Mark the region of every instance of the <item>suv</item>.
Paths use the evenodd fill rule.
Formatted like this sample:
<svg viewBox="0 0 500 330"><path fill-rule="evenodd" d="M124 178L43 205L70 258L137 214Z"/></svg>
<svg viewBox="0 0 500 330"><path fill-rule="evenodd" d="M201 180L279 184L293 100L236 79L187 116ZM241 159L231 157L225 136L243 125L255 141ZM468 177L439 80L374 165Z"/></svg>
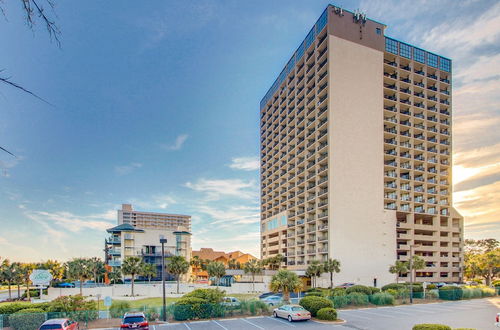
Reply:
<svg viewBox="0 0 500 330"><path fill-rule="evenodd" d="M39 328L39 330L79 330L79 325L77 322L67 319L52 319L45 321Z"/></svg>
<svg viewBox="0 0 500 330"><path fill-rule="evenodd" d="M131 329L149 330L149 325L144 313L140 312L134 312L130 313L125 313L120 328Z"/></svg>

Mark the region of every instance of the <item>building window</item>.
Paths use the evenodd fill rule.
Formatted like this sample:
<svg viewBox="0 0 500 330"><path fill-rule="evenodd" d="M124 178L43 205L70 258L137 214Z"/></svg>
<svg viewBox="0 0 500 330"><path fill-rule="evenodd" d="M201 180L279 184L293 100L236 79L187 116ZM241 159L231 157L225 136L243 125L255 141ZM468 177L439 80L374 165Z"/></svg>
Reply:
<svg viewBox="0 0 500 330"><path fill-rule="evenodd" d="M314 42L315 34L315 28L313 27L305 39L305 49L307 50L312 43Z"/></svg>
<svg viewBox="0 0 500 330"><path fill-rule="evenodd" d="M381 29L380 28L376 28L376 33L377 35L381 35Z"/></svg>
<svg viewBox="0 0 500 330"><path fill-rule="evenodd" d="M388 38L386 38L386 51L397 55L398 53L398 43L396 40Z"/></svg>
<svg viewBox="0 0 500 330"><path fill-rule="evenodd" d="M411 50L413 48L409 45L404 43L400 43L400 55L403 57L410 59L412 58L412 54Z"/></svg>
<svg viewBox="0 0 500 330"><path fill-rule="evenodd" d="M439 65L440 70L446 71L447 72L451 72L451 61L448 59L441 57L440 58L440 67Z"/></svg>
<svg viewBox="0 0 500 330"><path fill-rule="evenodd" d="M317 33L321 32L326 25L327 23L328 13L326 9L325 10L321 16L318 20L316 24Z"/></svg>
<svg viewBox="0 0 500 330"><path fill-rule="evenodd" d="M425 51L422 50L417 48L414 48L414 57L415 61L417 61L421 63L425 63Z"/></svg>
<svg viewBox="0 0 500 330"><path fill-rule="evenodd" d="M438 56L431 53L428 53L427 55L428 65L437 68L438 66Z"/></svg>
<svg viewBox="0 0 500 330"><path fill-rule="evenodd" d="M300 61L301 57L302 58L304 54L304 44L303 42L297 50L296 53L296 62Z"/></svg>

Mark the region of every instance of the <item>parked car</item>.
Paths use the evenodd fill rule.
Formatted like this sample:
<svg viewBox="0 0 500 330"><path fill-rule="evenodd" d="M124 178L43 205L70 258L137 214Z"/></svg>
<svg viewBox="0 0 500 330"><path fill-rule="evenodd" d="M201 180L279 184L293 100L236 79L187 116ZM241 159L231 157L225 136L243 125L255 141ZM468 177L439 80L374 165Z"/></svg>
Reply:
<svg viewBox="0 0 500 330"><path fill-rule="evenodd" d="M279 305L282 301L282 297L280 296L275 295L273 296L269 296L262 299L261 300L269 306L275 306Z"/></svg>
<svg viewBox="0 0 500 330"><path fill-rule="evenodd" d="M145 330L149 330L149 324L143 312L129 312L125 313L121 324L120 328L130 329Z"/></svg>
<svg viewBox="0 0 500 330"><path fill-rule="evenodd" d="M224 297L222 302L221 305L228 307L239 307L241 304L240 300L234 297Z"/></svg>
<svg viewBox="0 0 500 330"><path fill-rule="evenodd" d="M80 330L78 322L68 319L48 319L50 320L45 321L39 328L38 330Z"/></svg>
<svg viewBox="0 0 500 330"><path fill-rule="evenodd" d="M57 284L57 287L64 288L75 288L75 284L74 283L64 282L66 283L61 283Z"/></svg>
<svg viewBox="0 0 500 330"><path fill-rule="evenodd" d="M259 294L259 299L261 299L265 298L269 296L277 295L281 295L273 292L267 292L265 293L264 293L260 295Z"/></svg>
<svg viewBox="0 0 500 330"><path fill-rule="evenodd" d="M496 317L496 321L495 325L498 327L500 327L500 313L497 313Z"/></svg>
<svg viewBox="0 0 500 330"><path fill-rule="evenodd" d="M436 283L436 285L439 289L440 288L447 285L447 284L443 282L438 282L440 283Z"/></svg>
<svg viewBox="0 0 500 330"><path fill-rule="evenodd" d="M342 288L346 289L350 287L355 285L355 283L344 283L342 284L337 286L337 288Z"/></svg>
<svg viewBox="0 0 500 330"><path fill-rule="evenodd" d="M282 306L273 310L273 315L275 318L279 317L287 319L290 322L298 320L310 320L311 318L311 313L299 305L284 305Z"/></svg>

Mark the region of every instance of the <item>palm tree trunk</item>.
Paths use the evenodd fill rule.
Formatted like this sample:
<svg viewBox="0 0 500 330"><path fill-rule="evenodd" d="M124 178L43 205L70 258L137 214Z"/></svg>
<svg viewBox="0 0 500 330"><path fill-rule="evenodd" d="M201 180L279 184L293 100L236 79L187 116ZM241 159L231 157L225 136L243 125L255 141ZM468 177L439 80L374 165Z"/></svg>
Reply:
<svg viewBox="0 0 500 330"><path fill-rule="evenodd" d="M80 287L80 295L83 296L83 288L82 290L83 284L83 280L84 279L80 278L79 289Z"/></svg>
<svg viewBox="0 0 500 330"><path fill-rule="evenodd" d="M334 289L333 288L333 272L330 272L330 280L331 284L330 282L330 288Z"/></svg>
<svg viewBox="0 0 500 330"><path fill-rule="evenodd" d="M26 283L27 300L30 300L30 296L29 283L29 279Z"/></svg>
<svg viewBox="0 0 500 330"><path fill-rule="evenodd" d="M13 299L12 298L11 289L11 284L12 283L8 282L8 290L9 300Z"/></svg>
<svg viewBox="0 0 500 330"><path fill-rule="evenodd" d="M252 274L252 287L254 293L255 291L255 274Z"/></svg>
<svg viewBox="0 0 500 330"><path fill-rule="evenodd" d="M131 296L134 297L134 274L132 274L131 285Z"/></svg>
<svg viewBox="0 0 500 330"><path fill-rule="evenodd" d="M20 284L18 282L17 286L18 298L21 298L20 288Z"/></svg>
<svg viewBox="0 0 500 330"><path fill-rule="evenodd" d="M177 294L179 294L180 279L180 275L178 273L177 278Z"/></svg>

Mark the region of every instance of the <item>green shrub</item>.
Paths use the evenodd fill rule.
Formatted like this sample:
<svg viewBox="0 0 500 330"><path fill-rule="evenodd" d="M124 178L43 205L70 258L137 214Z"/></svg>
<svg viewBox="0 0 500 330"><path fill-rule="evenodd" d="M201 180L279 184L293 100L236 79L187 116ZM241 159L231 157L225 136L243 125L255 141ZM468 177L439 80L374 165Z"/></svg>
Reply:
<svg viewBox="0 0 500 330"><path fill-rule="evenodd" d="M112 318L119 318L123 317L124 313L130 310L130 303L127 301L121 301L117 300L112 302L112 304L109 309L110 314Z"/></svg>
<svg viewBox="0 0 500 330"><path fill-rule="evenodd" d="M406 287L405 284L401 283L391 283L386 285L381 288L382 291L385 291L390 289L398 291L398 290Z"/></svg>
<svg viewBox="0 0 500 330"><path fill-rule="evenodd" d="M439 291L436 289L432 289L434 290L430 290L426 292L426 297L429 298L438 298L439 296Z"/></svg>
<svg viewBox="0 0 500 330"><path fill-rule="evenodd" d="M385 292L383 293L375 293L374 295L370 296L370 302L376 305L394 305L395 301L395 300L394 296L389 293Z"/></svg>
<svg viewBox="0 0 500 330"><path fill-rule="evenodd" d="M366 286L360 285L355 285L346 289L346 293L348 294L356 292L365 294L366 295L371 295L372 293L372 292L371 288Z"/></svg>
<svg viewBox="0 0 500 330"><path fill-rule="evenodd" d="M160 314L158 308L152 307L144 306L140 309L145 312L144 313L148 321L156 321L156 320L160 319Z"/></svg>
<svg viewBox="0 0 500 330"><path fill-rule="evenodd" d="M80 322L86 322L94 320L98 318L97 305L95 301L90 300L88 301L83 297L79 295L73 296L65 296L59 297L52 301L47 311L49 312L48 314L49 318L70 318Z"/></svg>
<svg viewBox="0 0 500 330"><path fill-rule="evenodd" d="M439 298L443 300L458 300L462 299L463 291L460 287L452 286L444 286L439 289Z"/></svg>
<svg viewBox="0 0 500 330"><path fill-rule="evenodd" d="M357 306L366 305L369 303L369 300L367 295L359 292L353 292L351 293L350 293L346 296L348 300L348 304Z"/></svg>
<svg viewBox="0 0 500 330"><path fill-rule="evenodd" d="M381 289L379 288L373 287L369 287L369 288L371 291L372 296L373 294L381 292Z"/></svg>
<svg viewBox="0 0 500 330"><path fill-rule="evenodd" d="M390 294L395 297L397 297L398 291L394 289L387 289L385 292Z"/></svg>
<svg viewBox="0 0 500 330"><path fill-rule="evenodd" d="M472 289L468 288L463 288L462 291L462 299L468 299L472 298Z"/></svg>
<svg viewBox="0 0 500 330"><path fill-rule="evenodd" d="M323 308L317 311L317 318L322 320L335 321L337 318L337 313L335 309L330 307L326 307L328 308Z"/></svg>
<svg viewBox="0 0 500 330"><path fill-rule="evenodd" d="M339 295L337 296L332 296L328 298L333 302L334 309L335 308L340 308L345 306L348 305L349 301L347 295Z"/></svg>
<svg viewBox="0 0 500 330"><path fill-rule="evenodd" d="M346 289L342 288L334 288L332 291L332 296L344 296L348 293L346 293Z"/></svg>
<svg viewBox="0 0 500 330"><path fill-rule="evenodd" d="M427 285L426 289L429 290L437 289L437 285L433 284L428 284L430 285Z"/></svg>
<svg viewBox="0 0 500 330"><path fill-rule="evenodd" d="M29 330L38 329L40 326L46 319L45 311L41 309L33 308L28 308L19 311L13 314L8 317L10 326L15 330Z"/></svg>
<svg viewBox="0 0 500 330"><path fill-rule="evenodd" d="M318 288L308 288L310 289L306 290L307 293L314 292L320 292L322 291Z"/></svg>
<svg viewBox="0 0 500 330"><path fill-rule="evenodd" d="M496 287L499 286L500 286L500 280L496 280L492 282L492 285Z"/></svg>
<svg viewBox="0 0 500 330"><path fill-rule="evenodd" d="M219 290L218 288L214 289L209 288L211 289L197 289L189 293L185 294L182 298L189 297L194 297L204 299L208 303L216 304L222 302L223 299L225 294L225 291Z"/></svg>
<svg viewBox="0 0 500 330"><path fill-rule="evenodd" d="M491 297L496 295L496 290L495 290L491 288L480 288L482 297Z"/></svg>
<svg viewBox="0 0 500 330"><path fill-rule="evenodd" d="M40 290L35 289L31 289L30 291L29 289L30 294L30 298L36 298L40 297ZM27 298L27 292L25 291L20 298L25 299ZM46 295L48 291L46 290L48 289L43 289L43 294L45 294Z"/></svg>
<svg viewBox="0 0 500 330"><path fill-rule="evenodd" d="M320 309L329 307L333 309L333 302L327 299L322 297L312 296L306 296L300 300L299 304L311 313L312 316L316 316L317 313Z"/></svg>
<svg viewBox="0 0 500 330"><path fill-rule="evenodd" d="M415 293L419 292L417 293L423 292L423 285L421 283L417 283L409 284L409 282L406 286L409 291L411 286L414 293Z"/></svg>
<svg viewBox="0 0 500 330"><path fill-rule="evenodd" d="M314 292L308 292L307 291L306 296L312 296L323 297L323 294L320 292L316 292L316 291Z"/></svg>
<svg viewBox="0 0 500 330"><path fill-rule="evenodd" d="M33 306L31 303L3 303L1 304L0 305L0 314L12 314L18 311L23 309L30 308Z"/></svg>
<svg viewBox="0 0 500 330"><path fill-rule="evenodd" d="M445 325L435 324L417 324L411 329L414 330L452 330L451 327Z"/></svg>
<svg viewBox="0 0 500 330"><path fill-rule="evenodd" d="M481 298L482 296L482 290L479 288L470 288L471 292L471 298Z"/></svg>

